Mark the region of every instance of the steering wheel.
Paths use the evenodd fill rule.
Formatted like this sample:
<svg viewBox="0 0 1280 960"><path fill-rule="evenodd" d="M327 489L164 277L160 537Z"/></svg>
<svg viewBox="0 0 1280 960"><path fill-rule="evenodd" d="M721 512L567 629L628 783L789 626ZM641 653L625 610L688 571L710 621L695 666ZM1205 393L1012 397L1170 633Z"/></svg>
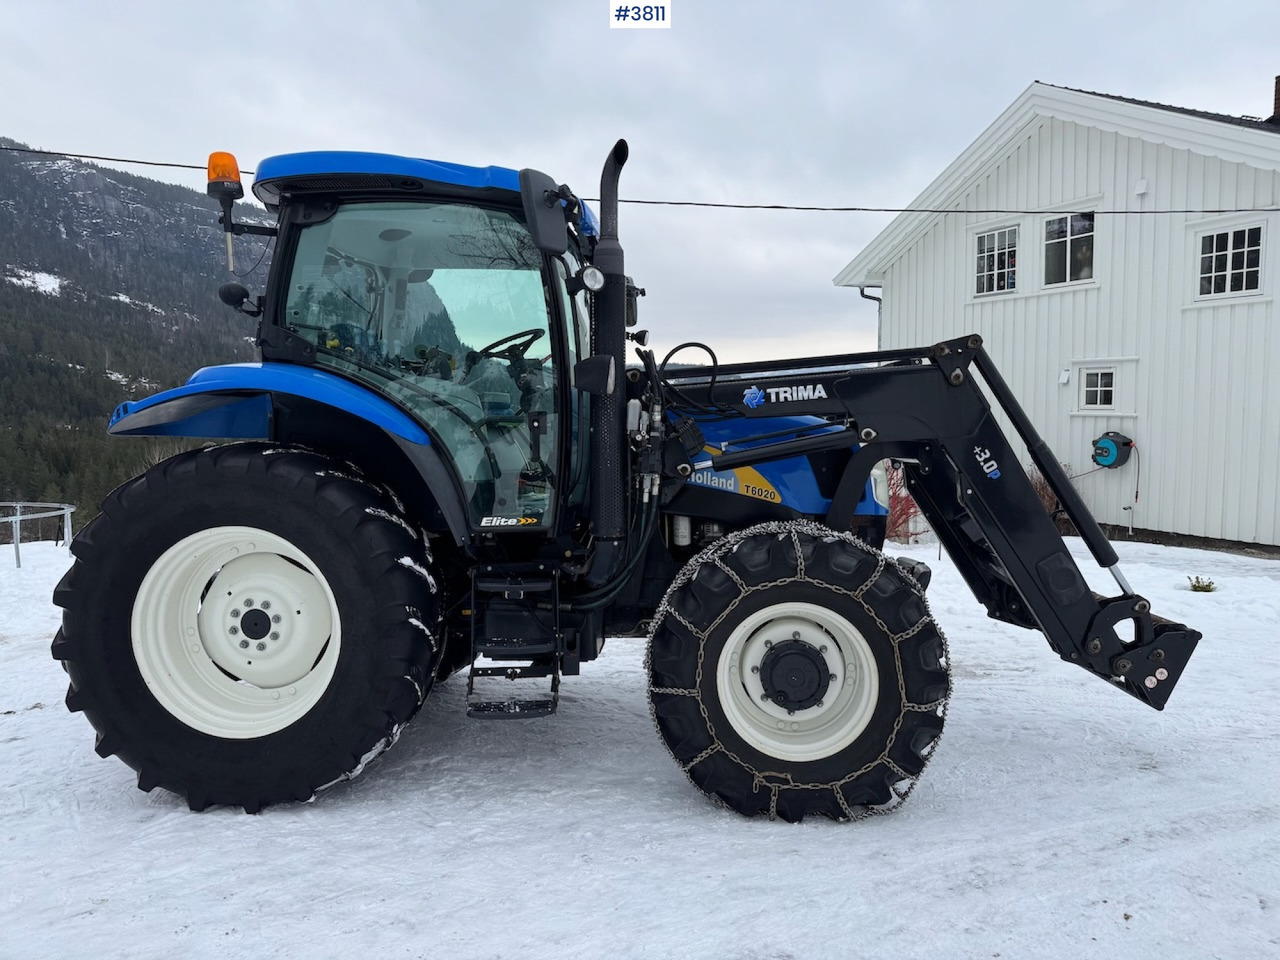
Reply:
<svg viewBox="0 0 1280 960"><path fill-rule="evenodd" d="M532 345L544 336L546 331L538 328L531 328L499 339L476 352L483 357L502 357L510 359L523 357Z"/></svg>

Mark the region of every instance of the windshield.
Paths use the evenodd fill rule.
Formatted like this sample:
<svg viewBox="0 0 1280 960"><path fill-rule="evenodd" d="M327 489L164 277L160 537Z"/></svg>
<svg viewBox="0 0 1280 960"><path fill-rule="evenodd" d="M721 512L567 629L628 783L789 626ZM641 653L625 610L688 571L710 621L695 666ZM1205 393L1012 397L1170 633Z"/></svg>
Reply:
<svg viewBox="0 0 1280 960"><path fill-rule="evenodd" d="M541 255L524 225L508 212L459 203L350 203L325 222L303 228L297 244L285 308L285 325L315 344L317 360L388 395L431 427L458 467L476 526L503 526L498 519L550 522L559 421L555 365Z"/></svg>

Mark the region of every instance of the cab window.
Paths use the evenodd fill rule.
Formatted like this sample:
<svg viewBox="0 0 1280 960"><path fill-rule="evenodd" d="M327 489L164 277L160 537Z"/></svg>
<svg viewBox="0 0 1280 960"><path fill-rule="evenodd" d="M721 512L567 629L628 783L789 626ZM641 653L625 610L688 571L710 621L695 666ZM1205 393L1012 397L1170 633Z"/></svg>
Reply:
<svg viewBox="0 0 1280 960"><path fill-rule="evenodd" d="M316 346L316 364L357 380L390 397L429 427L454 463L465 488L472 521L479 528L513 528L551 523L553 518L560 419L557 369L541 256L523 223L512 212L454 203L348 203L325 222L302 228L296 245L284 313L284 324Z"/></svg>

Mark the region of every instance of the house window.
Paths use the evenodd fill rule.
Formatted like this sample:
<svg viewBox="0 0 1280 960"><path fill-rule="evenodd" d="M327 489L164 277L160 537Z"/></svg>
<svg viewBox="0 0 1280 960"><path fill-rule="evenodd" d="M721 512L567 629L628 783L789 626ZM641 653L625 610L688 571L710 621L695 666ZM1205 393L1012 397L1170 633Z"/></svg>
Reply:
<svg viewBox="0 0 1280 960"><path fill-rule="evenodd" d="M1114 409L1115 368L1107 368L1085 368L1081 369L1081 409Z"/></svg>
<svg viewBox="0 0 1280 960"><path fill-rule="evenodd" d="M1094 228L1094 213L1083 213L1049 219L1045 224L1045 286L1091 279L1093 274Z"/></svg>
<svg viewBox="0 0 1280 960"><path fill-rule="evenodd" d="M1199 277L1199 292L1201 296L1254 291L1259 290L1259 269L1261 257L1261 225L1202 235L1201 239Z"/></svg>
<svg viewBox="0 0 1280 960"><path fill-rule="evenodd" d="M1017 225L977 235L976 291L978 295L1011 291L1016 288Z"/></svg>

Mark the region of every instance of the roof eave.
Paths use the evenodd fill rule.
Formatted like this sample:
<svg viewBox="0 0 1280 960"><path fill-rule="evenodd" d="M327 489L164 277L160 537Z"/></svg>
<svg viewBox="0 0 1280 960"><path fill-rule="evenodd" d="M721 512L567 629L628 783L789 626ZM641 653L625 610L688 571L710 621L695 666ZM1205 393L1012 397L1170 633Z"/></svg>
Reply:
<svg viewBox="0 0 1280 960"><path fill-rule="evenodd" d="M1006 148L1025 126L1043 117L1090 125L1107 131L1162 143L1262 168L1280 171L1280 134L1143 105L1034 82L910 204L910 208L938 209L958 206L955 197L964 192L970 180ZM882 275L901 250L932 226L942 213L904 213L899 215L832 279L836 286L870 285L869 276Z"/></svg>

